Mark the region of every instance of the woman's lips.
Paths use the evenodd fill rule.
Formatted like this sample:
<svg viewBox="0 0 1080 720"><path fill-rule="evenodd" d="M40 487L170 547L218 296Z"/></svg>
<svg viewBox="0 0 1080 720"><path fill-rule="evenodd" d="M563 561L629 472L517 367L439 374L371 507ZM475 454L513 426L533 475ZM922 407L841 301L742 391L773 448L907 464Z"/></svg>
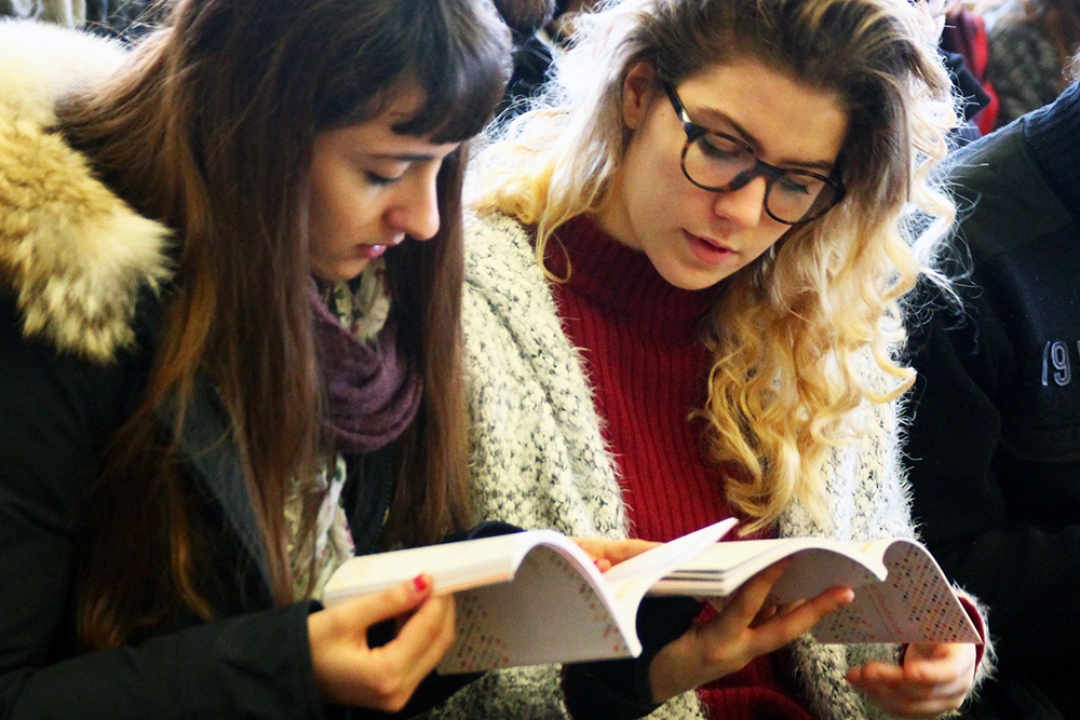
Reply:
<svg viewBox="0 0 1080 720"><path fill-rule="evenodd" d="M374 245L362 245L358 246L358 253L363 257L370 259L376 258L382 255L391 246L384 244L378 244Z"/></svg>
<svg viewBox="0 0 1080 720"><path fill-rule="evenodd" d="M361 244L357 246L357 251L360 256L370 259L376 258L384 254L386 250L402 243L406 239L402 235L400 238L387 243L369 244Z"/></svg>
<svg viewBox="0 0 1080 720"><path fill-rule="evenodd" d="M718 265L728 261L737 254L732 249L691 233L683 231L689 242L691 249L696 258L702 262L711 265Z"/></svg>

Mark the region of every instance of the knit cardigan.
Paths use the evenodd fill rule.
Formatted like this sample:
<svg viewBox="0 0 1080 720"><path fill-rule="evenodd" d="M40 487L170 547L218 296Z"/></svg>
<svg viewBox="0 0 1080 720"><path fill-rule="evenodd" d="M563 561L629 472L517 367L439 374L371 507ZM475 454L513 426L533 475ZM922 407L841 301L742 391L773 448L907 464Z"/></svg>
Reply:
<svg viewBox="0 0 1080 720"><path fill-rule="evenodd" d="M504 520L526 528L552 527L573 536L626 537L625 513L615 463L604 442L589 383L577 353L565 335L550 288L538 264L526 229L510 217L469 218L466 236L466 284L463 313L473 442L472 467L475 505L480 518ZM857 411L865 432L851 443L833 450L826 461L828 511L834 527L821 527L800 503L785 511L776 529L780 536L825 536L848 542L893 536L914 537L908 488L898 465L898 424L896 403L864 406ZM805 635L792 645L794 671L812 713L822 720L865 720L888 717L851 687L844 676L847 669L873 659L897 662L899 649L896 645L826 646ZM457 695L433 716L444 718L569 718L562 700L556 665L492 672ZM665 704L649 717L671 719L704 718L695 693L689 692ZM880 373L880 390L889 381Z"/></svg>

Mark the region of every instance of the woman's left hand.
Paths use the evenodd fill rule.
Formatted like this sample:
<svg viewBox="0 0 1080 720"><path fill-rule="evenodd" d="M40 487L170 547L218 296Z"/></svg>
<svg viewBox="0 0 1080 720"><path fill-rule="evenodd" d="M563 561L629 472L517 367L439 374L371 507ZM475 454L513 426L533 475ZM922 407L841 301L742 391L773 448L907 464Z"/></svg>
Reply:
<svg viewBox="0 0 1080 720"><path fill-rule="evenodd" d="M889 714L907 718L934 718L957 709L961 706L974 683L976 648L973 644L912 644L907 647L902 666L879 662L870 662L863 666L849 670L846 677L849 681Z"/></svg>

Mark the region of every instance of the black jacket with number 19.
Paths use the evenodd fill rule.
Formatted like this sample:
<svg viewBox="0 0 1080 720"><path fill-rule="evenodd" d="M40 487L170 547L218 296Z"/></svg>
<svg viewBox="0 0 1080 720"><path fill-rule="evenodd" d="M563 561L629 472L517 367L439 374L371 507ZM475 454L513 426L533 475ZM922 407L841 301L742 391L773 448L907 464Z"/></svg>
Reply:
<svg viewBox="0 0 1080 720"><path fill-rule="evenodd" d="M990 624L999 656L998 671L966 716L1002 720L1056 720L1080 718L1080 533L1080 86L1074 85L1053 104L966 148L952 159L950 179L957 194L961 217L952 251L955 269L971 269L958 286L965 304L961 313L938 296L933 317L914 330L910 344L919 375L909 407L912 416L907 451L916 512L925 540L946 571L989 605Z"/></svg>

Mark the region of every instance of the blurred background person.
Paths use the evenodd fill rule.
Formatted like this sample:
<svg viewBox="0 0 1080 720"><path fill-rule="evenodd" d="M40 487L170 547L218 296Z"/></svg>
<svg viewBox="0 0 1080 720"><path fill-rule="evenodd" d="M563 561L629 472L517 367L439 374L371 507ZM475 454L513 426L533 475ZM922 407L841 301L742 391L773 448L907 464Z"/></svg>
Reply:
<svg viewBox="0 0 1080 720"><path fill-rule="evenodd" d="M79 27L85 23L87 16L87 0L0 0L0 16L4 16L25 19L37 19L60 24L69 27Z"/></svg>
<svg viewBox="0 0 1080 720"><path fill-rule="evenodd" d="M1001 103L996 126L1002 127L1026 113L1052 102L1066 87L1070 79L1067 70L1070 58L1080 49L1080 0L1004 0L991 7L983 8L988 32L989 56L986 68L987 78L996 90Z"/></svg>
<svg viewBox="0 0 1080 720"><path fill-rule="evenodd" d="M939 44L944 53L962 55L967 69L980 86L986 99L974 113L970 112L970 107L965 107L965 113L978 127L981 135L989 134L995 128L1000 105L997 95L992 83L987 79L986 70L989 57L989 42L984 17L959 0L954 0L945 11L945 21Z"/></svg>
<svg viewBox="0 0 1080 720"><path fill-rule="evenodd" d="M153 0L0 0L0 17L40 20L71 28L83 28L97 34L131 40L141 36L164 19L167 3Z"/></svg>
<svg viewBox="0 0 1080 720"><path fill-rule="evenodd" d="M497 110L498 116L505 118L512 117L527 108L529 100L538 94L552 62L554 50L550 39L543 30L551 22L556 10L556 0L494 0L496 8L512 32L513 46L513 69L506 93Z"/></svg>

